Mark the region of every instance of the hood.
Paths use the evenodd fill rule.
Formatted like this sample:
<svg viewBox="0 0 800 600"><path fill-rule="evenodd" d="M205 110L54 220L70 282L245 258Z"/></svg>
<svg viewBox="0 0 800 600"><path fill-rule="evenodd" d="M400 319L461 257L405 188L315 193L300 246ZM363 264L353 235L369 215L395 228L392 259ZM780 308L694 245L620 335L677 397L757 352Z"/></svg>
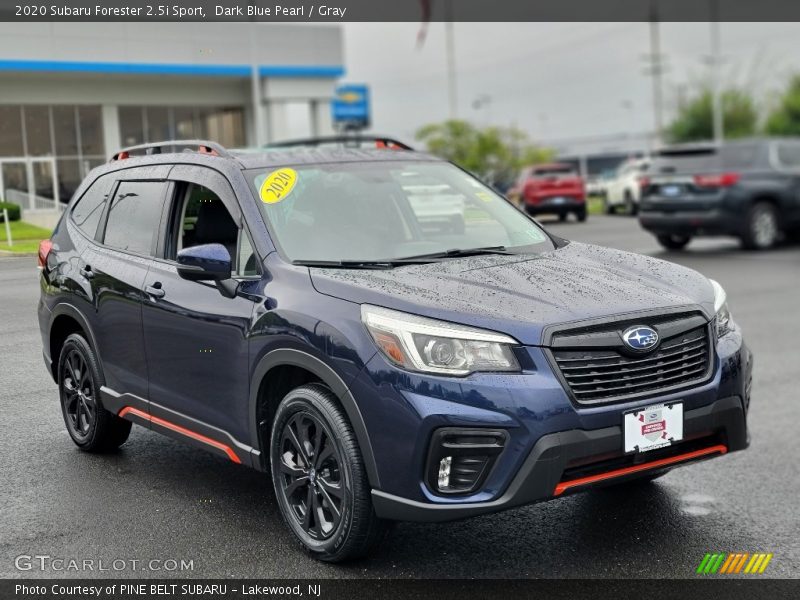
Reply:
<svg viewBox="0 0 800 600"><path fill-rule="evenodd" d="M543 329L548 326L639 311L684 307L701 308L709 319L713 316L713 290L707 278L695 271L663 260L593 245L572 242L556 250L536 255L489 255L446 260L428 264L403 266L388 270L310 269L313 285L321 293L357 303L366 303L506 333L524 344L537 345L541 343Z"/></svg>

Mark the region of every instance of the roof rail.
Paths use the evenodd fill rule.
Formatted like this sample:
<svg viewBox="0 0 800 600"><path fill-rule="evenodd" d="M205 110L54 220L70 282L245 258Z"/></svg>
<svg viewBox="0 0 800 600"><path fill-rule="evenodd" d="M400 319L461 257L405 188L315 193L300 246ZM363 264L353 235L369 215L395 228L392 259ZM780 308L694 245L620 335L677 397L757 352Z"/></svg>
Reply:
<svg viewBox="0 0 800 600"><path fill-rule="evenodd" d="M109 162L125 159L130 157L132 153L143 151L145 155L151 155L162 154L164 149L181 148L184 150L192 150L202 154L230 158L233 156L221 145L213 141L199 140L172 140L152 143L142 144L124 148L112 155Z"/></svg>
<svg viewBox="0 0 800 600"><path fill-rule="evenodd" d="M355 135L341 135L337 136L326 136L284 141L267 144L265 148L315 147L326 144L340 144L346 147L350 146L355 147L365 142L374 143L377 148L382 148L398 150L406 150L413 151L413 148L398 140L385 136Z"/></svg>

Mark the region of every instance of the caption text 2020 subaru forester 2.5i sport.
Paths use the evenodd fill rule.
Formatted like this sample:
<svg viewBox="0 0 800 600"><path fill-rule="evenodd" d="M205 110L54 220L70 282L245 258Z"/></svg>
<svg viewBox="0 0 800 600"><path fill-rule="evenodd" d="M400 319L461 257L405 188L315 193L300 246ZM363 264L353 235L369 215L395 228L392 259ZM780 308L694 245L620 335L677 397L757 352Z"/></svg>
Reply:
<svg viewBox="0 0 800 600"><path fill-rule="evenodd" d="M40 246L41 298L38 310L46 362L58 386L65 423L74 442L85 451L113 450L126 441L133 422L206 449L232 461L270 473L284 521L311 554L328 561L344 560L368 552L392 520L446 521L559 497L595 486L652 479L676 466L746 448L752 359L719 285L694 271L660 260L557 238L459 167L379 137L370 148L354 138L343 143L320 140L253 152L232 152L210 142L171 142L121 151L83 181L52 236ZM439 211L450 216L457 205L464 227L430 217Z"/></svg>

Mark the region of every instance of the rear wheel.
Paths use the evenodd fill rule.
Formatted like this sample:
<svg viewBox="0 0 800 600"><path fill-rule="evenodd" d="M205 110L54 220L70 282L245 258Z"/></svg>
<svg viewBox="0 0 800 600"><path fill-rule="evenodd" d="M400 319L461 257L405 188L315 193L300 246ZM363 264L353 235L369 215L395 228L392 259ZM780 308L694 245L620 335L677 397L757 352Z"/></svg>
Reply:
<svg viewBox="0 0 800 600"><path fill-rule="evenodd" d="M271 435L271 472L278 503L284 520L305 549L316 558L330 562L339 562L365 555L380 541L386 530L386 523L375 515L371 500L371 492L360 451L351 426L332 393L323 385L311 384L294 389L283 399L276 412Z"/></svg>
<svg viewBox="0 0 800 600"><path fill-rule="evenodd" d="M612 205L609 201L607 197L605 198L604 199L603 206L605 214L610 215L611 215L616 213L616 206Z"/></svg>
<svg viewBox="0 0 800 600"><path fill-rule="evenodd" d="M630 190L626 190L624 196L625 210L627 214L634 216L638 213L638 206Z"/></svg>
<svg viewBox="0 0 800 600"><path fill-rule="evenodd" d="M768 202L758 202L750 208L747 215L744 233L741 238L742 244L746 249L761 250L771 248L777 243L779 234L778 219L777 211L774 205Z"/></svg>
<svg viewBox="0 0 800 600"><path fill-rule="evenodd" d="M576 212L576 217L579 222L585 222L587 218L587 210L585 206L577 211Z"/></svg>
<svg viewBox="0 0 800 600"><path fill-rule="evenodd" d="M568 216L568 215L566 212L562 212L558 214L558 218L560 222L564 222L567 220Z"/></svg>
<svg viewBox="0 0 800 600"><path fill-rule="evenodd" d="M80 449L89 452L102 452L115 450L128 439L132 423L123 419L104 409L100 401L99 392L102 382L99 366L93 351L85 339L80 334L72 334L65 341L60 352L58 369L60 402L66 426L72 440Z"/></svg>
<svg viewBox="0 0 800 600"><path fill-rule="evenodd" d="M658 242L665 248L671 250L680 250L686 247L691 240L691 236L684 236L672 234L667 234L663 235L658 235L657 238Z"/></svg>

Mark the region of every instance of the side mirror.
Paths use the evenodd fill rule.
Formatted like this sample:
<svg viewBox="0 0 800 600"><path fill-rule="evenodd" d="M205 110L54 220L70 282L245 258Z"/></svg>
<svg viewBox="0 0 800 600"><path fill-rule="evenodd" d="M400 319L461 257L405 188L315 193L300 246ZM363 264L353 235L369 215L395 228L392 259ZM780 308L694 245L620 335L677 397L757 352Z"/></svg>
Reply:
<svg viewBox="0 0 800 600"><path fill-rule="evenodd" d="M224 245L216 243L193 246L182 250L177 254L178 274L184 279L192 281L223 281L231 278L231 256Z"/></svg>

